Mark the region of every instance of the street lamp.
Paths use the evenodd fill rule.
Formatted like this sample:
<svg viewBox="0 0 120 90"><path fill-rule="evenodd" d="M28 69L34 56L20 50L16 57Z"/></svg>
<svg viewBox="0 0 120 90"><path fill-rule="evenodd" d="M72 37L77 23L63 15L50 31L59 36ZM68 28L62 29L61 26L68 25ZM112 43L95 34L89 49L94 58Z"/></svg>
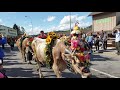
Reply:
<svg viewBox="0 0 120 90"><path fill-rule="evenodd" d="M70 34L71 32L71 11L70 13Z"/></svg>
<svg viewBox="0 0 120 90"><path fill-rule="evenodd" d="M27 17L31 20L32 30L33 32L33 27L32 18L29 16L24 16Z"/></svg>

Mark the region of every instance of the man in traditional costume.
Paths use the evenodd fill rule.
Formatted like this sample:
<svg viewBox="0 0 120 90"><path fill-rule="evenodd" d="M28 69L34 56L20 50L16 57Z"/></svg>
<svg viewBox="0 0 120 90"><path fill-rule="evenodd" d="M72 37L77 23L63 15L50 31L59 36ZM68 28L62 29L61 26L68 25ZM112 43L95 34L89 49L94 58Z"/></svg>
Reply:
<svg viewBox="0 0 120 90"><path fill-rule="evenodd" d="M39 38L46 39L47 37L45 33L43 32L45 31L40 31L40 33L38 37Z"/></svg>

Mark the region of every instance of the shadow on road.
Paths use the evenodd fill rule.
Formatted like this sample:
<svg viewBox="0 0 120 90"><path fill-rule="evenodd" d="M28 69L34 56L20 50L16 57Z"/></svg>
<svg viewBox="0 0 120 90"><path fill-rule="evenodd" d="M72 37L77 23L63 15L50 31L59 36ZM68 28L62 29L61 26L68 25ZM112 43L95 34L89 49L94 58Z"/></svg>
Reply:
<svg viewBox="0 0 120 90"><path fill-rule="evenodd" d="M7 56L18 56L16 55L12 55L14 54L10 55L12 54L8 55L4 55Z"/></svg>
<svg viewBox="0 0 120 90"><path fill-rule="evenodd" d="M22 65L26 63L19 63L16 61L4 61L4 65L6 66L11 65Z"/></svg>
<svg viewBox="0 0 120 90"><path fill-rule="evenodd" d="M63 72L62 75L62 77L69 78L80 78L82 77L78 74L74 74L70 72Z"/></svg>
<svg viewBox="0 0 120 90"><path fill-rule="evenodd" d="M91 78L99 78L97 76L93 75L92 74Z"/></svg>
<svg viewBox="0 0 120 90"><path fill-rule="evenodd" d="M110 58L106 57L103 57L99 55L91 55L91 61L117 61L119 60L114 60Z"/></svg>
<svg viewBox="0 0 120 90"><path fill-rule="evenodd" d="M14 78L38 78L38 74L34 74L32 70L33 69L29 69L17 68L5 68L6 70L6 74L8 77L9 79L9 77Z"/></svg>
<svg viewBox="0 0 120 90"><path fill-rule="evenodd" d="M4 61L8 60L12 61L15 60L19 60L19 58L16 58L12 59L14 58L9 58L5 57L4 60Z"/></svg>

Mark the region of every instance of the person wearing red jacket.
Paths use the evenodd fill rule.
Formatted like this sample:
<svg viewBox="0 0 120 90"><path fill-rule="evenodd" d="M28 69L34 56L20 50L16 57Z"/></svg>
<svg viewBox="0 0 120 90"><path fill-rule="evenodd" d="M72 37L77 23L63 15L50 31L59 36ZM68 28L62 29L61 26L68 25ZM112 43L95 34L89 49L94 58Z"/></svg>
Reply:
<svg viewBox="0 0 120 90"><path fill-rule="evenodd" d="M45 31L40 31L40 35L39 33L38 38L46 39L47 37L45 33L43 32Z"/></svg>

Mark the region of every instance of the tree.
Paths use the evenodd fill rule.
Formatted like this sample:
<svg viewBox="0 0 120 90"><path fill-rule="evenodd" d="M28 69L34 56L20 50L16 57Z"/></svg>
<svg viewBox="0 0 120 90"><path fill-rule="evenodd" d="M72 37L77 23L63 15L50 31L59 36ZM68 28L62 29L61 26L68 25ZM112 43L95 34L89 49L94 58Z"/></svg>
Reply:
<svg viewBox="0 0 120 90"><path fill-rule="evenodd" d="M17 30L17 35L20 35L20 29L18 25L14 24L13 27L13 29Z"/></svg>
<svg viewBox="0 0 120 90"><path fill-rule="evenodd" d="M25 33L25 31L24 27L21 27L22 34L23 33Z"/></svg>

